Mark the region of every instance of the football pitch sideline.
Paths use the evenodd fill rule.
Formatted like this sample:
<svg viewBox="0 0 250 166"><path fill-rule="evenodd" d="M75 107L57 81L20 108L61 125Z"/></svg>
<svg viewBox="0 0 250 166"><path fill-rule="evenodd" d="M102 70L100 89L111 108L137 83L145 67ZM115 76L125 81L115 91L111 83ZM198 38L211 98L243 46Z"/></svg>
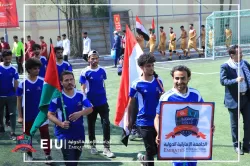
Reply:
<svg viewBox="0 0 250 166"><path fill-rule="evenodd" d="M189 81L189 86L199 90L205 102L215 102L215 112L214 119L215 131L213 139L213 161L236 161L232 163L219 162L215 163L198 163L198 165L225 166L248 166L249 164L250 155L246 154L240 157L240 162L235 162L238 160L238 156L234 151L232 144L230 126L230 122L228 110L224 106L223 102L224 98L224 88L220 83L220 65L228 60L228 58L221 58L214 61L210 60L202 60L204 59L172 62L159 62L155 64L155 71L163 81L165 92L173 87L173 82L170 73L172 67L180 64L185 65L190 68L192 73L190 83ZM92 161L87 163L79 163L79 165L100 166L120 166L118 165L127 166L135 166L140 164L137 160L137 156L138 152L143 152L145 151L143 143L140 139L133 141L129 141L128 147L126 147L120 143L120 139L122 131L119 127L114 126L114 122L116 105L120 82L120 78L117 74L117 69L107 67L106 70L108 79L105 82L107 93L108 101L110 108L111 136L111 150L115 153L116 158L110 160L102 155L103 145L97 145L97 149L101 152L97 155L91 155L88 146L84 147L80 160L85 161ZM44 163L23 163L23 155L20 153L11 153L11 151L15 146L15 141L9 140L8 134L9 132L9 127L5 133L6 134L0 136L0 146L1 150L0 157L0 165L7 166L38 165L36 166L45 165ZM40 139L39 132L38 130L33 141L33 146L38 151L33 154L34 160L41 161L45 159L44 153L40 148ZM99 117L96 124L96 140L100 142L103 140L101 123ZM51 155L54 160L62 160L63 158L60 150L53 148ZM81 69L77 69L73 71L75 75L77 88L80 89L80 86L78 82ZM50 134L52 138L54 138L53 125L54 124L50 123ZM155 163L156 166L168 166L173 165L170 163ZM21 125L17 124L16 134L21 135ZM88 141L86 117L85 120L85 125L86 141ZM241 141L243 136L242 123L242 119L240 124L241 132ZM64 165L64 163L56 163L52 165ZM102 163L98 163L98 160L107 161ZM246 60L250 60L247 56L242 58ZM110 163L109 161L112 161L116 163ZM133 161L131 162L122 162L124 161Z"/></svg>

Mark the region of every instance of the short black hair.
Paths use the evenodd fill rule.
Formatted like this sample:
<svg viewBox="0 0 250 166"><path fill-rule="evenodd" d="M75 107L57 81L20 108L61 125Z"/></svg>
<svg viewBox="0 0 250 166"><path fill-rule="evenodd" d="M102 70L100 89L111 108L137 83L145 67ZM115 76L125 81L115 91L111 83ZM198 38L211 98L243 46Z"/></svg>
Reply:
<svg viewBox="0 0 250 166"><path fill-rule="evenodd" d="M44 39L44 37L42 36L40 36L39 39Z"/></svg>
<svg viewBox="0 0 250 166"><path fill-rule="evenodd" d="M56 36L59 38L61 38L61 36Z"/></svg>
<svg viewBox="0 0 250 166"><path fill-rule="evenodd" d="M239 47L237 44L236 45L232 45L229 49L228 51L230 58L232 54L235 55L236 53L236 49L240 48Z"/></svg>
<svg viewBox="0 0 250 166"><path fill-rule="evenodd" d="M160 26L160 29L164 29L164 27L162 26Z"/></svg>
<svg viewBox="0 0 250 166"><path fill-rule="evenodd" d="M156 62L156 60L154 56L150 53L144 53L138 58L137 62L139 66L144 66L145 64L152 63Z"/></svg>
<svg viewBox="0 0 250 166"><path fill-rule="evenodd" d="M42 65L41 61L39 59L32 57L33 58L28 58L30 59L26 60L25 64L25 68L28 73L30 73L27 71L35 67L39 67L39 69Z"/></svg>
<svg viewBox="0 0 250 166"><path fill-rule="evenodd" d="M0 39L3 40L4 40L4 37L1 37Z"/></svg>
<svg viewBox="0 0 250 166"><path fill-rule="evenodd" d="M126 33L126 30L123 30L123 33Z"/></svg>
<svg viewBox="0 0 250 166"><path fill-rule="evenodd" d="M2 55L3 58L8 56L12 56L12 52L9 50L5 51L4 52L3 50Z"/></svg>
<svg viewBox="0 0 250 166"><path fill-rule="evenodd" d="M38 44L33 44L32 47L32 51L33 51L38 48L39 49L41 49L41 46Z"/></svg>
<svg viewBox="0 0 250 166"><path fill-rule="evenodd" d="M62 50L63 52L64 48L59 46L58 47L54 47L54 50L55 54L58 50Z"/></svg>
<svg viewBox="0 0 250 166"><path fill-rule="evenodd" d="M154 29L150 28L149 27L149 31L152 31Z"/></svg>
<svg viewBox="0 0 250 166"><path fill-rule="evenodd" d="M183 24L181 27L180 25L180 28L184 28Z"/></svg>
<svg viewBox="0 0 250 166"><path fill-rule="evenodd" d="M225 24L225 27L228 27L229 25L230 24Z"/></svg>
<svg viewBox="0 0 250 166"><path fill-rule="evenodd" d="M74 75L71 71L65 70L60 74L60 81L63 81L63 76L68 75L72 75L74 79Z"/></svg>
<svg viewBox="0 0 250 166"><path fill-rule="evenodd" d="M89 33L85 32L83 33L86 35Z"/></svg>
<svg viewBox="0 0 250 166"><path fill-rule="evenodd" d="M192 22L191 24L188 24L192 26L193 26Z"/></svg>
<svg viewBox="0 0 250 166"><path fill-rule="evenodd" d="M66 34L62 34L63 37L66 37Z"/></svg>
<svg viewBox="0 0 250 166"><path fill-rule="evenodd" d="M13 36L13 39L18 39L18 36L14 35L16 36Z"/></svg>
<svg viewBox="0 0 250 166"><path fill-rule="evenodd" d="M31 38L30 34L29 36L28 34L27 38Z"/></svg>
<svg viewBox="0 0 250 166"><path fill-rule="evenodd" d="M189 68L183 65L179 65L174 67L173 67L171 71L170 72L171 76L174 77L174 72L177 71L186 71L189 79L191 76L191 72Z"/></svg>
<svg viewBox="0 0 250 166"><path fill-rule="evenodd" d="M173 30L173 27L168 27L172 30Z"/></svg>
<svg viewBox="0 0 250 166"><path fill-rule="evenodd" d="M205 25L201 25L201 27L205 28Z"/></svg>

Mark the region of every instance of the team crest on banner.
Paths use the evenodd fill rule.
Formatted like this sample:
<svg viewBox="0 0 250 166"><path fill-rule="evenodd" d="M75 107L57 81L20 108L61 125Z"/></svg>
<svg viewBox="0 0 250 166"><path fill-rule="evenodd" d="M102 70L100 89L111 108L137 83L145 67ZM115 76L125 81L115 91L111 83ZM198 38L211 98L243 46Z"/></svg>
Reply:
<svg viewBox="0 0 250 166"><path fill-rule="evenodd" d="M212 156L213 138L213 133L214 109L214 103L210 102L161 102L160 112L159 129L159 138L158 159L161 160L210 160Z"/></svg>
<svg viewBox="0 0 250 166"><path fill-rule="evenodd" d="M166 139L169 139L170 137L175 138L175 136L177 136L181 134L186 137L192 134L194 136L200 137L203 139L205 139L206 135L202 134L204 133L199 132L199 130L197 126L199 121L199 111L188 106L184 108L179 110L176 110L175 119L176 126L172 132L166 135Z"/></svg>

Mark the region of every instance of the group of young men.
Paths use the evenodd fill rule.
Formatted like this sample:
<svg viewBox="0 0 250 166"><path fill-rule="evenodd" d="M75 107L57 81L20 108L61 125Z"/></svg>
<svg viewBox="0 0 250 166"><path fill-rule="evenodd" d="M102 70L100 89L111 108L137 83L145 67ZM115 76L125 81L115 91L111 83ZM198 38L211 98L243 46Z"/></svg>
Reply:
<svg viewBox="0 0 250 166"><path fill-rule="evenodd" d="M174 31L173 27L169 27L169 38L168 42L169 48L169 56L167 60L171 62L173 53L177 55L179 59L182 59L180 52L178 52L176 46L178 41L180 40L180 48L183 52L184 58L189 59L191 58L190 51L191 49L195 49L195 51L199 54L199 58L200 57L204 56L205 52L205 48L206 32L205 27L203 24L201 27L201 33L199 37L197 39L197 33L195 29L193 24L189 24L189 32L187 32L183 26L180 27L181 31L181 34L178 40ZM160 26L160 38L159 43L157 49L160 53L162 57L162 59L166 59L167 40L167 36L163 26ZM154 53L156 46L156 36L154 33L153 29L150 28L149 31L150 35L149 40L146 45L146 47L149 47L149 51L150 53ZM227 50L230 46L232 41L232 31L229 27L229 24L225 24L225 43ZM214 37L214 31L212 26L210 26L208 41L208 45L210 49L213 47ZM144 50L144 39L142 35L138 34L136 37L137 41L143 50ZM201 43L202 53L197 47L197 41L200 37L201 39Z"/></svg>

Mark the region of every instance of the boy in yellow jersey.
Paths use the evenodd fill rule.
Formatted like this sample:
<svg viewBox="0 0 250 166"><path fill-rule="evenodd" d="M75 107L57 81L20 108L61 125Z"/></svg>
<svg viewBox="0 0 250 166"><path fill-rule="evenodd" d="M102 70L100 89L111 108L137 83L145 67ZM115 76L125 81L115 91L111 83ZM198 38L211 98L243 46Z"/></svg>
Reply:
<svg viewBox="0 0 250 166"><path fill-rule="evenodd" d="M181 31L181 35L179 39L177 41L180 39L181 39L180 48L183 52L184 54L184 56L186 56L187 42L187 32L184 28L184 26L182 26L180 27Z"/></svg>
<svg viewBox="0 0 250 166"><path fill-rule="evenodd" d="M151 48L150 49L150 53L153 55L155 48L156 41L156 37L151 27L149 30L150 34L150 38L147 44L147 47Z"/></svg>
<svg viewBox="0 0 250 166"><path fill-rule="evenodd" d="M213 32L214 34L213 28L214 27L210 26L209 35L209 48L212 49L213 45L213 39L214 41L213 36Z"/></svg>
<svg viewBox="0 0 250 166"><path fill-rule="evenodd" d="M176 51L176 35L173 31L173 27L170 27L169 30L170 30L170 34L168 35L170 35L169 46L169 51L170 55L168 59L168 61L171 61L172 59L172 52L179 56L179 59L181 59L181 55L177 52Z"/></svg>
<svg viewBox="0 0 250 166"><path fill-rule="evenodd" d="M197 49L196 44L196 34L197 36L196 31L193 27L193 24L190 24L189 37L188 46L188 50L187 57L185 58L189 59L191 58L190 55L190 49L192 49L192 48L196 50L198 53L200 58L201 56L201 54L199 50Z"/></svg>
<svg viewBox="0 0 250 166"><path fill-rule="evenodd" d="M201 46L203 50L203 56L205 52L205 35L206 37L205 27L203 24L201 27Z"/></svg>
<svg viewBox="0 0 250 166"><path fill-rule="evenodd" d="M144 53L144 39L142 35L138 34L136 37L136 39L142 50Z"/></svg>
<svg viewBox="0 0 250 166"><path fill-rule="evenodd" d="M162 30L164 29L162 25L160 28L160 41L158 47L158 49L162 56L162 59L164 59L166 54L165 52L166 50L166 38L167 40L166 33Z"/></svg>
<svg viewBox="0 0 250 166"><path fill-rule="evenodd" d="M231 44L232 40L232 32L230 28L229 29L229 24L226 24L225 27L226 27L225 32L226 39L225 42L226 47L229 48Z"/></svg>

